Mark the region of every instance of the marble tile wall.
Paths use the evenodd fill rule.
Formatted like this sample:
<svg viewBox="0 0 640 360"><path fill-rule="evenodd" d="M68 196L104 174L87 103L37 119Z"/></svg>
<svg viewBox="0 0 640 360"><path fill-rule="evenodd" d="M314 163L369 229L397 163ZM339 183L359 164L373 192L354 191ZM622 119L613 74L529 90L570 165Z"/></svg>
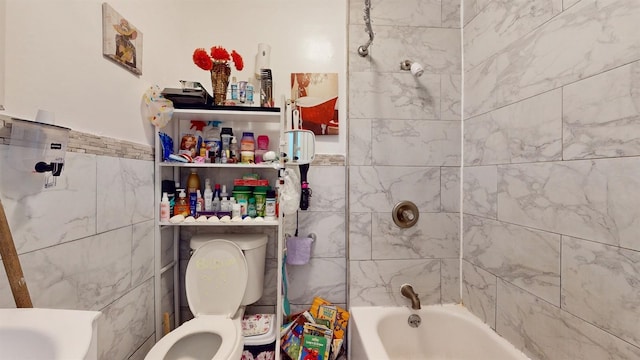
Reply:
<svg viewBox="0 0 640 360"><path fill-rule="evenodd" d="M336 163L316 166L312 165L309 169L308 178L312 194L308 210L299 212L297 221L298 225L298 236L304 237L315 233L316 239L312 246L311 259L307 265L287 265L288 283L288 298L293 309L308 309L314 297L319 296L333 303L346 307L347 299L347 260L346 237L346 179L344 159ZM295 235L296 223L296 216L285 217L285 232L291 236Z"/></svg>
<svg viewBox="0 0 640 360"><path fill-rule="evenodd" d="M443 0L372 2L371 17L376 38L369 49L370 56L363 58L356 51L368 38L363 29L363 14L364 0L351 0L349 23L349 110L348 166L349 302L350 306L367 305L407 305L407 300L398 293L401 283L411 283L425 305L459 301L459 260L460 246L459 221L461 146L461 62L460 11L459 1ZM414 202L421 213L416 227L401 229L393 223L391 214L394 204L405 199ZM400 61L411 60L422 64L426 72L419 79L400 69Z"/></svg>
<svg viewBox="0 0 640 360"><path fill-rule="evenodd" d="M465 2L464 49L465 98L464 125L462 299L468 308L533 359L636 359L640 357L640 332L638 328L640 300L640 242L638 236L640 217L637 207L640 170L640 46L639 29L640 3L632 0L589 1L503 1Z"/></svg>
<svg viewBox="0 0 640 360"><path fill-rule="evenodd" d="M33 174L11 159L12 150L7 145L0 145L0 198L5 209L34 306L41 307L100 311L98 348L100 359L116 359L141 358L146 353L149 342L153 343L154 327L154 284L153 280L154 246L153 161L134 159L138 154L125 159L95 154L92 150L67 152L63 173L57 181L57 187L45 189L43 174ZM0 277L0 307L15 307L5 275Z"/></svg>

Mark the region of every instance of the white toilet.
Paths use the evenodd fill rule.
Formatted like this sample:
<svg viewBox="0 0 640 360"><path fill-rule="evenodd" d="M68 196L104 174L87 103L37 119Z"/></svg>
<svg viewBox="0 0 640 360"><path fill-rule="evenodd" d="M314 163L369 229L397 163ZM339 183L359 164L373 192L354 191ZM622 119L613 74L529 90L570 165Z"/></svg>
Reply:
<svg viewBox="0 0 640 360"><path fill-rule="evenodd" d="M264 280L267 236L263 234L198 234L191 239L190 246L194 252L188 263L185 278L185 287L188 304L194 316L192 320L186 322L162 338L147 354L145 360L178 360L182 359L223 360L241 359L244 344L241 322L245 306L254 303L262 296Z"/></svg>

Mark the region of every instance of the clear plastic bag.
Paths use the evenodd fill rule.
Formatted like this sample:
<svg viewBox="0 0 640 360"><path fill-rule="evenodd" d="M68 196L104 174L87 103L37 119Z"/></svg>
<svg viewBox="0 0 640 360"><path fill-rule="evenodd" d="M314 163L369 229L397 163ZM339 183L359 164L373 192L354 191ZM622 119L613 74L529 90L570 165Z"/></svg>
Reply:
<svg viewBox="0 0 640 360"><path fill-rule="evenodd" d="M161 90L156 84L147 89L142 97L141 106L141 114L143 118L149 121L154 125L161 128L165 126L171 119L174 109L173 103L161 95Z"/></svg>
<svg viewBox="0 0 640 360"><path fill-rule="evenodd" d="M287 168L284 172L284 184L280 191L279 198L281 211L286 215L291 215L296 213L299 207L301 194L301 186L300 179L295 170L291 168Z"/></svg>

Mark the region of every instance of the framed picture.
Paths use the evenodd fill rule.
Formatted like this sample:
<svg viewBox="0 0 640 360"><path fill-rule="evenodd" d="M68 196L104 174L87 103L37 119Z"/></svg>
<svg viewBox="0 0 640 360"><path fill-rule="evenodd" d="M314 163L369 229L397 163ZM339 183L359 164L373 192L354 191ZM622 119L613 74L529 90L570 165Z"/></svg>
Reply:
<svg viewBox="0 0 640 360"><path fill-rule="evenodd" d="M135 74L142 75L142 53L143 37L140 31L105 2L102 5L103 29L103 56L110 59Z"/></svg>
<svg viewBox="0 0 640 360"><path fill-rule="evenodd" d="M291 73L291 97L294 101L299 114L300 128L312 131L316 135L339 135L338 88L338 73Z"/></svg>

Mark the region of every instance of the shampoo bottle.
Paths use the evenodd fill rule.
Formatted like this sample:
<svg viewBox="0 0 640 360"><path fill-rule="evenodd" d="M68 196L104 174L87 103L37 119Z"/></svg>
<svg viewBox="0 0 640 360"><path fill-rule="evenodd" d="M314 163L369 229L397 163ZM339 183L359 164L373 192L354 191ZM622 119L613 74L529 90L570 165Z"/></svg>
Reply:
<svg viewBox="0 0 640 360"><path fill-rule="evenodd" d="M197 193L195 192L200 189L200 179L198 174L197 173L196 169L191 169L191 172L187 179L187 191L189 194L193 193Z"/></svg>

